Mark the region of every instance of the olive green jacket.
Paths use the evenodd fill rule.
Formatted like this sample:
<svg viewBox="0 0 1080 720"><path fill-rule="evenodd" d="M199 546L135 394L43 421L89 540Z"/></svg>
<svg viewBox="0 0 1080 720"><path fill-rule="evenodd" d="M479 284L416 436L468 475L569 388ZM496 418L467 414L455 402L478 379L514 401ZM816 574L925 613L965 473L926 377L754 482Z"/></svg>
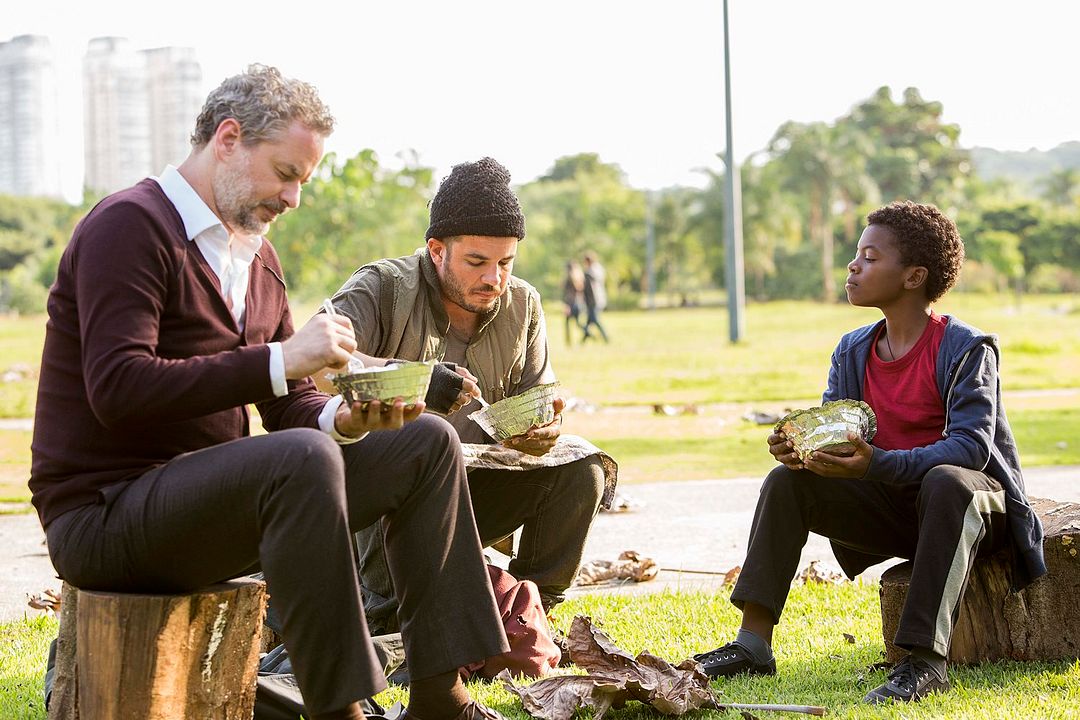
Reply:
<svg viewBox="0 0 1080 720"><path fill-rule="evenodd" d="M450 321L444 308L436 269L425 248L420 248L413 255L376 261L360 267L333 297L333 304L338 311L350 317L354 325L360 351L378 357L411 360L444 360ZM485 314L466 351L466 365L477 378L482 395L489 403L518 394L537 384L555 380L549 361L544 318L539 294L528 282L512 276L506 290L489 313Z"/></svg>

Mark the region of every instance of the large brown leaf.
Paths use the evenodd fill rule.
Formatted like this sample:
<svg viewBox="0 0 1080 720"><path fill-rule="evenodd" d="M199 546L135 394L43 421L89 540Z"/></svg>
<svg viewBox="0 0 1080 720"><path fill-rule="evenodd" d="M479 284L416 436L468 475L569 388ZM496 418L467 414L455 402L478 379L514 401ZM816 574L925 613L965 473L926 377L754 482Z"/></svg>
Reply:
<svg viewBox="0 0 1080 720"><path fill-rule="evenodd" d="M579 616L574 619L567 639L571 660L589 673L583 676L559 676L546 678L526 687L516 687L504 677L504 684L521 698L526 711L531 715L542 720L568 720L579 707L591 707L597 720L612 706L620 706L627 700L635 700L651 705L663 714L681 715L691 710L717 707L716 697L710 688L708 679L694 660L688 660L676 667L661 658L643 652L635 658L620 648L587 617Z"/></svg>
<svg viewBox="0 0 1080 720"><path fill-rule="evenodd" d="M519 696L527 713L540 720L570 720L579 708L592 708L594 720L600 720L610 707L622 705L629 696L629 692L599 678L579 675L549 676L526 686L515 686L508 672L504 671L499 676L507 690Z"/></svg>

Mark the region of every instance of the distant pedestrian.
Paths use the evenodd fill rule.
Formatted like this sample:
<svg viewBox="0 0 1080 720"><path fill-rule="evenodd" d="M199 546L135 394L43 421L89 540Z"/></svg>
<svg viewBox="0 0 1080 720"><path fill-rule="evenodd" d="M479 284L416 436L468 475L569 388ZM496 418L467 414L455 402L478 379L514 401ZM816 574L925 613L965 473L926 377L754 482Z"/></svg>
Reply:
<svg viewBox="0 0 1080 720"><path fill-rule="evenodd" d="M585 325L583 329L583 342L591 338L590 327L595 326L605 343L609 342L608 336L599 319L600 313L606 308L607 300L605 287L606 273L593 251L587 251L584 257L584 281L583 295L587 316Z"/></svg>
<svg viewBox="0 0 1080 720"><path fill-rule="evenodd" d="M571 325L575 325L579 330L583 331L584 327L581 320L581 316L584 305L584 296L585 276L579 263L573 260L566 262L566 274L564 278L562 289L562 295L565 308L565 338L567 347L572 344Z"/></svg>

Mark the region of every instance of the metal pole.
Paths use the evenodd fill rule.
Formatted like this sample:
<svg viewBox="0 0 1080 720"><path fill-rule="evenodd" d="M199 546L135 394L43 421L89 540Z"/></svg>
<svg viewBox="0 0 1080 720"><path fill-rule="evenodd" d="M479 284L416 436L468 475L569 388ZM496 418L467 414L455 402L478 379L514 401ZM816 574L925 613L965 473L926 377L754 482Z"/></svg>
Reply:
<svg viewBox="0 0 1080 720"><path fill-rule="evenodd" d="M726 206L725 229L726 277L729 317L729 338L732 343L740 342L744 333L744 309L745 303L742 226L741 217L741 185L739 172L735 160L733 146L729 28L728 21L728 1L724 0L723 7L726 141L725 163L726 167Z"/></svg>
<svg viewBox="0 0 1080 720"><path fill-rule="evenodd" d="M653 201L653 194L652 190L646 190L646 273L647 295L647 308L651 310L655 309L655 235Z"/></svg>

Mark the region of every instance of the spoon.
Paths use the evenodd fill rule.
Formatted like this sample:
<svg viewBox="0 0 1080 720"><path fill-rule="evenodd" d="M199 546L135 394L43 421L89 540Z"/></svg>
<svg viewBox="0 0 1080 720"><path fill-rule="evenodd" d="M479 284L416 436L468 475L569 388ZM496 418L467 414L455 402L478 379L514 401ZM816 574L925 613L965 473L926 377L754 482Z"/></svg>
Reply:
<svg viewBox="0 0 1080 720"><path fill-rule="evenodd" d="M329 298L325 298L322 304L322 308L326 314L333 316L339 315ZM362 355L357 351L353 351L350 355L360 363L362 367L366 365Z"/></svg>

